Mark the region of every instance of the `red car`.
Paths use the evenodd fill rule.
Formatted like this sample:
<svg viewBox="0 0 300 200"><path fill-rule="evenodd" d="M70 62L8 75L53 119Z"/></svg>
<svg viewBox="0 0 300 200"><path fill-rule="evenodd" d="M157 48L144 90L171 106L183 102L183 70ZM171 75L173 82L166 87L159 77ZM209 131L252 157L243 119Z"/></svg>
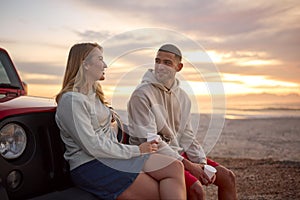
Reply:
<svg viewBox="0 0 300 200"><path fill-rule="evenodd" d="M15 199L77 199L96 199L95 197L73 186L69 176L69 168L67 162L63 159L64 146L60 138L60 135L54 119L56 108L55 100L49 99L26 96L27 92L26 84L22 82L7 52L2 48L0 48L0 200Z"/></svg>

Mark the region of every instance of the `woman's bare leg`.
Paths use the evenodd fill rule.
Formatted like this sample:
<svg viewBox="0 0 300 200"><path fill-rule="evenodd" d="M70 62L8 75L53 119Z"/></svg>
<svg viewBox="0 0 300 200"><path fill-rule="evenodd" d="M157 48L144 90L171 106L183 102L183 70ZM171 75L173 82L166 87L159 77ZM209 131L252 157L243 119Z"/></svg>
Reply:
<svg viewBox="0 0 300 200"><path fill-rule="evenodd" d="M184 175L184 168L181 162L170 157L158 154L152 154L149 158L145 163L144 168L145 173L140 173L132 184L122 194L118 196L117 200L126 199L138 199L180 199L185 200L186 198L185 184Z"/></svg>
<svg viewBox="0 0 300 200"><path fill-rule="evenodd" d="M159 186L159 182L154 179L150 176L144 173L140 173L135 180L122 194L118 196L117 200L122 200L122 199L126 200L130 199L131 200L135 200L147 199L152 200L156 199L158 200L160 199Z"/></svg>
<svg viewBox="0 0 300 200"><path fill-rule="evenodd" d="M159 182L159 191L161 199L179 199L186 200L186 191L184 175L184 168L182 162L170 157L159 154L152 154L149 158L145 163L144 167L144 171L149 175Z"/></svg>

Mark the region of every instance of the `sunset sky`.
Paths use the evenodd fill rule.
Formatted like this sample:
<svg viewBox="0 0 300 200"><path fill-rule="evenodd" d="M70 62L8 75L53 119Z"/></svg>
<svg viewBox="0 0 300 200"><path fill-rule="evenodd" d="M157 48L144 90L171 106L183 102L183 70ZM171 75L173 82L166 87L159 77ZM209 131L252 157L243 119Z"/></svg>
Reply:
<svg viewBox="0 0 300 200"><path fill-rule="evenodd" d="M104 58L109 66L106 72L106 79L103 83L105 91L111 98L116 95L128 97L147 68L153 67L155 52L162 43L173 43L179 46L183 53L186 68L179 74L179 78L183 80L183 87L190 88L192 94L200 95L226 93L226 96L252 94L257 95L266 93L275 96L300 96L300 4L298 0L272 0L268 1L224 0L191 0L187 1L171 0L155 1L151 0L141 1L137 0L125 1L101 0L66 0L62 1L54 0L32 0L6 1L2 0L0 10L0 46L8 50L23 80L28 84L29 95L49 97L54 97L60 88L69 50L72 45L79 42L97 42L104 47Z"/></svg>

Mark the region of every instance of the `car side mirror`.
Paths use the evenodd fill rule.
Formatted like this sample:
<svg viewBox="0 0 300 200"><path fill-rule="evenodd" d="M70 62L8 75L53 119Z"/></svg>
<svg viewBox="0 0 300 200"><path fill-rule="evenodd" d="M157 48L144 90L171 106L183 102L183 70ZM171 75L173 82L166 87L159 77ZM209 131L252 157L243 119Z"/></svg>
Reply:
<svg viewBox="0 0 300 200"><path fill-rule="evenodd" d="M26 83L22 81L22 85L24 89L24 95L27 95L28 93L28 87L27 83Z"/></svg>

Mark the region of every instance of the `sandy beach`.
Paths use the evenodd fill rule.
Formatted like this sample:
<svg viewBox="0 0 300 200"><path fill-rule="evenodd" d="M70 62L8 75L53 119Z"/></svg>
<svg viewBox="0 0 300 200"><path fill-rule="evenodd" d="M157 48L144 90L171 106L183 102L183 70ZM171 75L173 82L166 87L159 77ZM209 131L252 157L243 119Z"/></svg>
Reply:
<svg viewBox="0 0 300 200"><path fill-rule="evenodd" d="M211 156L237 158L264 159L272 159L282 161L286 160L291 161L300 161L300 118L271 118L267 119L226 119L221 133L217 142L209 154ZM207 126L205 121L202 120L201 126L204 126L201 131L206 133Z"/></svg>
<svg viewBox="0 0 300 200"><path fill-rule="evenodd" d="M300 118L274 118L272 119L226 119L222 132L216 144L208 156L230 169L236 174L238 195L239 199L247 200L284 199L300 199ZM207 199L217 199L217 188L213 185L207 187Z"/></svg>
<svg viewBox="0 0 300 200"><path fill-rule="evenodd" d="M230 169L236 174L238 199L243 200L279 200L300 199L300 118L295 117L285 118L259 118L237 119L226 119L222 128L218 139L212 149L207 155L209 157ZM209 127L214 128L213 124L209 125L211 120L210 115L201 115L200 118L194 117L193 122L193 126L197 126L195 118L200 120L197 136L201 143ZM207 200L217 200L217 186L211 185L206 188L207 196ZM121 117L126 123L127 121L125 112L121 112Z"/></svg>

